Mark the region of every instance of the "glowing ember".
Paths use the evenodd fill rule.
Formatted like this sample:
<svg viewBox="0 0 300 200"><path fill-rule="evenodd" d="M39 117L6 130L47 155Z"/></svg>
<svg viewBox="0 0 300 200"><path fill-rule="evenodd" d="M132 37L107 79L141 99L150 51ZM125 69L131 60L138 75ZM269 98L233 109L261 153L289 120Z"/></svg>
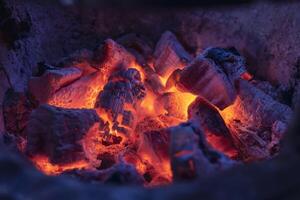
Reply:
<svg viewBox="0 0 300 200"><path fill-rule="evenodd" d="M102 178L112 175L123 177L123 173L119 171L123 167L132 174L139 174L137 179L143 179L145 186L155 186L170 183L174 180L191 179L200 175L232 166L244 150L237 149L235 144L246 147L238 143L244 140L242 132L247 132L248 136L261 143L266 142L261 139L247 127L240 127L240 120L246 125L247 119L252 117L251 109L265 97L256 96L256 91L252 94L254 101L249 100L246 92L243 98L242 91L238 90L236 85L240 80L247 81L253 78L245 69L245 59L239 55L235 49L210 48L192 61L192 57L183 48L172 33L166 32L156 48L154 56L155 61L141 58L144 52L149 52L147 47L140 41L130 47L138 45L139 48L134 50L137 55L132 54L119 44L110 39L106 40L94 53L93 60L83 61L79 63L72 63L73 68L63 68L68 78L61 76L62 72L57 69L47 72L52 84L59 78L61 84L55 84L55 90L49 89L47 96L42 96L48 110L56 111L54 116L42 109L36 109L39 113L34 112L35 119L29 122L32 131L28 140L37 146L31 146L33 154L30 158L36 167L46 174L51 175L57 175L66 171L79 170L83 173L93 172ZM275 132L271 138L266 134L262 136L275 146L272 142L277 141L285 126L278 113L267 130ZM41 122L46 123L50 115L51 121L46 131ZM81 113L92 113L94 116L91 121ZM31 81L38 84L40 80L45 84L40 77ZM261 149L256 150L249 155L256 155ZM261 111L270 109L262 106ZM247 110L247 104L251 104L251 108ZM251 94L253 89L248 85ZM51 74L56 76L51 80ZM73 155L72 159L64 159L69 157ZM22 152L27 148L21 147ZM56 156L62 159L55 160ZM39 94L38 90L33 94ZM43 149L40 153L36 151ZM35 89L41 87L31 87Z"/></svg>
<svg viewBox="0 0 300 200"><path fill-rule="evenodd" d="M69 164L63 165L58 165L52 164L46 156L42 155L38 155L32 158L31 159L31 160L39 170L48 175L57 175L65 171L74 169L89 168L89 163L88 163L84 161L80 161Z"/></svg>

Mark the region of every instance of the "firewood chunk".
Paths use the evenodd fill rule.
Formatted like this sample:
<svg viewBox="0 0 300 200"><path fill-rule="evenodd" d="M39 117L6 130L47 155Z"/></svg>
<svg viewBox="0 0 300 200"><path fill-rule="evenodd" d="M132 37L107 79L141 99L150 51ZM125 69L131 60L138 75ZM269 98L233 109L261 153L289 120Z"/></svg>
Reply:
<svg viewBox="0 0 300 200"><path fill-rule="evenodd" d="M174 34L169 31L166 31L161 37L155 48L154 57L155 61L154 62L154 67L157 73L162 76L164 77L168 77L174 70L185 67L192 59L192 57L183 47L179 42Z"/></svg>
<svg viewBox="0 0 300 200"><path fill-rule="evenodd" d="M63 87L66 86L81 77L82 73L78 68L72 67L68 67L70 68L66 68L51 70L46 70L44 74L42 76L38 77L31 77L29 81L29 92L41 103L46 103L51 96L57 91Z"/></svg>
<svg viewBox="0 0 300 200"><path fill-rule="evenodd" d="M208 58L214 61L216 65L220 66L222 70L223 70L233 83L236 79L237 80L243 76L243 74L247 73L245 65L245 60L240 54L234 47L228 48L223 48L213 47L215 48L210 48L206 49L203 53L204 57Z"/></svg>
<svg viewBox="0 0 300 200"><path fill-rule="evenodd" d="M38 105L38 103L30 94L21 92L14 91L13 89L8 89L5 94L3 102L3 115L5 127L8 132L14 134L22 134L25 129L27 125L29 118L30 114L34 108L35 109Z"/></svg>
<svg viewBox="0 0 300 200"><path fill-rule="evenodd" d="M26 129L28 141L27 142L26 151L30 156L34 155L43 154L47 155L52 163L70 163L75 161L82 160L86 157L82 147L81 140L94 124L100 121L99 117L94 110L82 109L64 109L46 105L42 105L34 110L31 114L27 129Z"/></svg>
<svg viewBox="0 0 300 200"><path fill-rule="evenodd" d="M247 81L240 80L238 84L238 97L233 105L224 110L222 114L229 128L234 139L235 144L243 156L243 160L249 161L270 158L278 152L279 143L286 130L286 128L290 120L293 111L287 106L276 101L271 97Z"/></svg>
<svg viewBox="0 0 300 200"><path fill-rule="evenodd" d="M224 153L228 156L232 158L237 158L238 154L237 150L233 143L233 139L222 117L217 109L204 99L199 97L189 106L188 110L189 120L193 120L195 123L199 123L203 129L208 143L212 145L212 147L219 151Z"/></svg>
<svg viewBox="0 0 300 200"><path fill-rule="evenodd" d="M84 76L79 79L71 84L67 86L62 88L53 94L48 101L48 104L60 107L69 108L93 108L95 104L97 96L102 89L104 84L103 85L103 80L104 78L102 73L100 72L96 72L85 76Z"/></svg>
<svg viewBox="0 0 300 200"><path fill-rule="evenodd" d="M135 57L122 46L111 39L107 39L107 41L106 39L103 45L102 45L95 51L94 56L94 61L99 65L95 66L100 69L103 73L108 75L117 69L123 68L127 68L136 61Z"/></svg>
<svg viewBox="0 0 300 200"><path fill-rule="evenodd" d="M211 59L207 59L199 56L188 66L181 71L179 79L177 86L179 89L187 91L197 95L201 96L220 109L224 109L225 108L233 103L236 97L236 93L235 89L233 85L226 75Z"/></svg>

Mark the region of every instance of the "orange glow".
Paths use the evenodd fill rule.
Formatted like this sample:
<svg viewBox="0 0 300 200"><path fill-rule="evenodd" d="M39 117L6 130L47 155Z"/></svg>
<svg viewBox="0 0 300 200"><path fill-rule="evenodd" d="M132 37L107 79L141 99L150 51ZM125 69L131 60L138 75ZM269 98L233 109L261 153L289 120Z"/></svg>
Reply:
<svg viewBox="0 0 300 200"><path fill-rule="evenodd" d="M133 68L139 71L141 76L142 81L146 80L145 79L145 76L143 68L137 63L135 62L133 63L131 63L129 67L129 68Z"/></svg>
<svg viewBox="0 0 300 200"><path fill-rule="evenodd" d="M77 161L70 164L60 165L51 164L51 163L47 157L48 156L38 155L34 157L31 160L38 169L44 173L48 175L57 175L63 172L68 170L77 169L88 168L89 166L89 164L85 161Z"/></svg>
<svg viewBox="0 0 300 200"><path fill-rule="evenodd" d="M248 81L252 79L253 79L253 77L250 73L246 72L242 74L241 77L243 79Z"/></svg>
<svg viewBox="0 0 300 200"><path fill-rule="evenodd" d="M112 114L111 112L101 108L95 108L95 104L100 93L108 82L108 80L111 75L112 69L98 70L90 66L85 62L76 65L82 70L84 75L73 83L60 89L48 100L48 104L55 106L64 108L85 109L94 109L102 120L89 129L80 142L86 159L69 164L52 164L47 156L41 155L37 155L31 159L35 166L47 175L57 175L67 170L78 169L88 169L101 167L101 161L99 155L106 153L116 156L119 160L115 162L122 160L133 165L141 176L150 171L154 181L156 177L161 177L171 184L173 176L169 157L160 152L163 155L159 155L158 149L154 149L152 144L141 136L146 131L142 125L143 130L136 131L139 122L148 117L154 119L152 124L148 120L145 126L149 131L154 131L155 126L164 129L170 126L175 126L188 120L188 107L198 96L178 90L175 86L176 79L171 79L167 76L163 77L157 75L160 79L164 87L159 87L159 92L153 91L156 89L144 87L146 95L143 99L141 98L131 104L122 102L122 111L130 111L133 116L132 123L127 122L127 126L122 123L123 117L122 112ZM234 104L220 112L227 125L233 120L236 114L234 111ZM135 62L129 65L128 68L133 68L139 71L142 81L145 82L145 77L149 78L142 66ZM170 93L170 100L165 103L161 100ZM184 151L175 156L182 156L189 153L188 151ZM168 80L174 81L168 87L166 85ZM121 132L119 127L126 129L126 131ZM119 142L113 141L118 136ZM245 78L249 78L249 75L244 74ZM149 184L156 185L155 181ZM160 184L158 180L156 184ZM119 81L117 76L116 80Z"/></svg>

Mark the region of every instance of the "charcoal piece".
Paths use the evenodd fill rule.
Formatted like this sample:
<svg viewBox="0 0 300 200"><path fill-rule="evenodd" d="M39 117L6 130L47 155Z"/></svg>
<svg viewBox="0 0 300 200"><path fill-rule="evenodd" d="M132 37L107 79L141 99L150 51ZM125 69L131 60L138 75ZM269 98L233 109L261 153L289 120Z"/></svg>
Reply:
<svg viewBox="0 0 300 200"><path fill-rule="evenodd" d="M134 133L135 132L137 135L138 138L143 132L153 131L157 131L166 127L166 125L157 117L146 117L137 123Z"/></svg>
<svg viewBox="0 0 300 200"><path fill-rule="evenodd" d="M190 123L184 123L174 127L168 129L170 136L170 154L171 164L173 175L174 181L179 181L189 179L193 179L210 175L214 172L227 169L235 165L235 162L231 160L221 153L216 151L209 146L206 141L204 135L203 131L198 124L194 124L189 122Z"/></svg>
<svg viewBox="0 0 300 200"><path fill-rule="evenodd" d="M292 110L287 106L276 101L271 97L247 81L240 80L238 83L238 97L235 103L226 110L224 110L223 116L227 118L226 113L229 112L232 116L227 119L226 120L229 128L234 139L235 144L241 152L244 160L249 161L270 158L278 152L273 150L278 148L281 139L285 132L292 115Z"/></svg>
<svg viewBox="0 0 300 200"><path fill-rule="evenodd" d="M69 67L69 68L56 69L52 70L46 70L42 76L38 77L31 77L29 81L29 86L28 84L29 91L35 98L37 100L41 103L46 103L51 96L57 91L63 87L73 82L81 77L82 73L78 68L73 67Z"/></svg>
<svg viewBox="0 0 300 200"><path fill-rule="evenodd" d="M270 96L274 99L278 101L280 100L280 92L273 86L268 82L267 81L253 80L250 82L256 87L261 90L265 93Z"/></svg>
<svg viewBox="0 0 300 200"><path fill-rule="evenodd" d="M107 39L104 43L105 44L101 45L98 49L97 48L94 54L94 62L98 64L94 67L96 67L101 70L104 74L109 74L117 69L130 67L130 65L135 63L135 57L130 53L122 46L117 43L111 39Z"/></svg>
<svg viewBox="0 0 300 200"><path fill-rule="evenodd" d="M137 58L138 63L145 64L152 59L153 45L150 41L149 43L149 39L144 37L144 36L134 33L130 33L130 34L125 35L117 39L116 42L117 42L123 46L131 53Z"/></svg>
<svg viewBox="0 0 300 200"><path fill-rule="evenodd" d="M146 87L155 94L160 95L165 91L165 88L159 76L149 65L145 64L146 65L141 65L144 73L145 74L145 78L144 82Z"/></svg>
<svg viewBox="0 0 300 200"><path fill-rule="evenodd" d="M233 103L236 97L236 93L235 89L233 85L226 75L219 66L216 65L211 59L207 59L200 56L198 56L189 66L183 69L180 73L180 77L177 86L180 90L185 90L194 94L201 96L220 109L224 109L225 108Z"/></svg>
<svg viewBox="0 0 300 200"><path fill-rule="evenodd" d="M194 179L198 177L202 174L205 175L209 174L212 170L212 166L208 160L205 157L202 151L198 148L199 139L192 128L192 127L183 124L176 127L169 128L170 136L170 154L171 164L173 175L173 179L176 181L190 179Z"/></svg>
<svg viewBox="0 0 300 200"><path fill-rule="evenodd" d="M169 31L166 31L161 37L159 41L156 46L154 53L154 67L157 73L162 76L164 77L168 77L174 70L185 67L192 59L192 57L183 47L179 42L174 34Z"/></svg>
<svg viewBox="0 0 300 200"><path fill-rule="evenodd" d="M133 125L134 117L131 111L124 110L123 115L122 121L122 125L129 127L131 127Z"/></svg>
<svg viewBox="0 0 300 200"><path fill-rule="evenodd" d="M41 154L47 155L52 163L59 164L71 163L77 161L85 159L85 154L82 147L81 141L85 135L93 125L100 121L100 120L97 114L94 110L82 109L64 109L46 105L42 105L35 109L31 114L26 132L28 141L27 140L26 153L31 156Z"/></svg>
<svg viewBox="0 0 300 200"><path fill-rule="evenodd" d="M104 79L103 74L100 72L96 72L85 76L84 76L72 83L67 86L62 88L53 94L49 100L48 99L48 104L60 107L69 108L93 108L95 104L97 96L102 89L103 87Z"/></svg>
<svg viewBox="0 0 300 200"><path fill-rule="evenodd" d="M209 144L211 144L213 148L224 153L228 156L232 158L238 158L238 152L236 148L233 143L233 139L228 128L227 127L222 117L217 109L204 99L199 97L189 106L188 110L189 120L193 120L195 123L199 123L203 129L204 133Z"/></svg>
<svg viewBox="0 0 300 200"><path fill-rule="evenodd" d="M165 165L168 165L169 161L169 133L165 130L167 129L159 129L161 130L149 131L143 132L140 136L138 147L138 153L142 158L146 157L151 164L157 169L165 170Z"/></svg>
<svg viewBox="0 0 300 200"><path fill-rule="evenodd" d="M139 73L136 69L130 68L126 70L121 70L111 75L108 82L105 86L103 90L99 94L95 106L97 108L102 108L106 110L112 117L115 123L118 117L118 116L123 114L125 104L133 105L139 101L141 101L145 96L145 89L143 83L141 82L141 78Z"/></svg>
<svg viewBox="0 0 300 200"><path fill-rule="evenodd" d="M38 103L30 94L22 92L18 92L12 89L8 89L5 94L2 107L3 107L3 112L4 124L6 129L9 133L16 134L22 134L26 127L27 126L30 114L34 108L35 109L38 105Z"/></svg>
<svg viewBox="0 0 300 200"><path fill-rule="evenodd" d="M105 152L103 153L98 155L97 158L97 159L101 161L100 167L96 168L100 170L104 169L107 169L113 166L116 162L115 156L107 152Z"/></svg>
<svg viewBox="0 0 300 200"><path fill-rule="evenodd" d="M183 120L187 118L187 106L185 102L187 97L184 94L175 92L167 92L157 98L156 103L157 101L157 105L161 105L163 108L163 109L167 111L167 115L170 116L175 117L179 119L183 119Z"/></svg>
<svg viewBox="0 0 300 200"><path fill-rule="evenodd" d="M214 48L210 48L206 49L203 53L204 57L208 58L214 61L216 65L221 67L222 71L223 70L233 83L240 78L246 73L247 73L245 65L245 60L240 54L234 47L227 48L223 48L215 47Z"/></svg>
<svg viewBox="0 0 300 200"><path fill-rule="evenodd" d="M64 68L69 67L75 67L81 70L84 76L95 72L98 70L95 66L94 68L93 56L93 52L91 50L85 49L81 49L62 59L56 65Z"/></svg>

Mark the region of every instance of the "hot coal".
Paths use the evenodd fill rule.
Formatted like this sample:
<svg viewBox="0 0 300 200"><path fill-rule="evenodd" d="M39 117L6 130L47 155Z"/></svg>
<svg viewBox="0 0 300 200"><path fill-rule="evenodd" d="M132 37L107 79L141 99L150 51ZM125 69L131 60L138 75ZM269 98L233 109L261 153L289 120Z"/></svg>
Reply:
<svg viewBox="0 0 300 200"><path fill-rule="evenodd" d="M185 123L169 129L170 137L170 150L171 164L173 176L174 180L182 180L193 179L207 176L217 170L225 169L234 165L234 162L221 153L213 150L207 144L205 139L204 134L200 127L198 127L190 123Z"/></svg>
<svg viewBox="0 0 300 200"><path fill-rule="evenodd" d="M60 89L75 81L81 77L82 73L83 72L79 69L74 67L68 67L70 68L65 68L59 69L61 68L47 69L41 76L37 77L32 77L29 81L29 91L35 98L37 100L41 103L47 103L50 98Z"/></svg>
<svg viewBox="0 0 300 200"><path fill-rule="evenodd" d="M24 137L27 141L19 140L17 133L13 140L17 147L23 152L25 145L28 158L42 171L49 175L67 174L89 182L97 181L104 183L131 184L143 184L150 187L168 184L172 182L200 178L214 174L221 170L229 168L236 164L235 160L247 161L273 157L279 149L279 142L286 131L288 116L291 112L288 107L279 103L274 90L262 81L254 86L254 81L248 82L253 77L245 70L245 59L233 48L208 48L193 59L172 33L167 31L162 36L157 44L153 56L153 45L145 38L136 34L129 34L114 41L109 39L93 50L80 50L58 62L58 67L40 63L42 69L29 80L29 91L37 100L45 105L29 107L25 102L30 97L18 98L8 101L13 109L6 111L6 116L20 116L20 124L12 124L11 127L24 130L28 121L17 109L26 110L25 116L31 113Z"/></svg>
<svg viewBox="0 0 300 200"><path fill-rule="evenodd" d="M233 83L234 83L234 81L239 79L243 74L247 73L245 65L246 65L246 61L234 47L227 48L223 48L213 47L215 48L210 48L206 49L203 53L204 57L208 58L214 61L216 65L220 66Z"/></svg>
<svg viewBox="0 0 300 200"><path fill-rule="evenodd" d="M156 46L154 53L154 60L155 58L154 65L155 71L160 75L164 77L168 77L174 70L185 67L192 59L192 57L183 47L179 42L174 34L169 31L164 32L161 37Z"/></svg>
<svg viewBox="0 0 300 200"><path fill-rule="evenodd" d="M220 109L224 109L225 108L233 103L236 97L236 93L235 89L233 85L223 70L210 59L204 58L201 55L194 59L194 60L191 64L182 70L179 74L179 79L176 86L180 89L189 92L193 93L193 94L201 96L206 99L212 104L216 106Z"/></svg>
<svg viewBox="0 0 300 200"><path fill-rule="evenodd" d="M33 156L37 154L43 154L47 155L52 163L71 163L75 161L82 160L86 157L82 147L81 140L93 125L100 120L95 111L94 110L76 109L67 109L59 108L47 105L42 105L34 110L31 115L29 121L28 126L26 130L27 134L27 143L26 150L29 155Z"/></svg>
<svg viewBox="0 0 300 200"><path fill-rule="evenodd" d="M291 109L287 106L276 101L270 96L265 93L248 82L240 80L238 86L238 97L235 103L226 110L224 115L226 119L226 113L232 112L232 116L227 119L228 125L233 136L235 145L239 148L245 160L253 160L269 158L275 155L278 151L279 143L286 131L287 125L291 117L292 113Z"/></svg>
<svg viewBox="0 0 300 200"><path fill-rule="evenodd" d="M61 107L68 108L93 108L95 103L95 99L101 90L103 86L103 80L104 78L102 73L98 71L88 75L82 77L71 84L67 85L67 86L62 88L53 94L48 101L48 104Z"/></svg>
<svg viewBox="0 0 300 200"><path fill-rule="evenodd" d="M224 153L228 156L233 157L238 157L238 152L236 148L233 143L233 139L228 128L227 127L222 117L217 109L204 99L199 97L188 107L189 120L191 120L195 123L200 125L203 129L206 139L213 147L219 151Z"/></svg>
<svg viewBox="0 0 300 200"><path fill-rule="evenodd" d="M130 65L134 63L136 61L135 57L122 46L117 43L111 39L107 39L104 43L98 47L94 53L94 62L99 63L96 67L102 71L103 73L112 72L117 69L130 67Z"/></svg>

